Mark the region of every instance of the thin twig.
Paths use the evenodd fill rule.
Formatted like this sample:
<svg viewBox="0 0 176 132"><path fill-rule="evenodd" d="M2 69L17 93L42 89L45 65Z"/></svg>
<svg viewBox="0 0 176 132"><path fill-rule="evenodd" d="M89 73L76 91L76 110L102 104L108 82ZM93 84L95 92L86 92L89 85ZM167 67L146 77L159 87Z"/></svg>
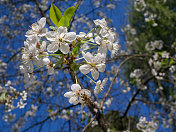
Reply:
<svg viewBox="0 0 176 132"><path fill-rule="evenodd" d="M40 12L43 18L44 16L46 19L47 24L50 26L52 26L51 22L50 21L46 16L45 11L43 11L40 7L39 2L36 0L35 1L36 5Z"/></svg>
<svg viewBox="0 0 176 132"><path fill-rule="evenodd" d="M85 131L95 119L96 118L96 114L93 119L86 125L82 131L82 132L86 132Z"/></svg>
<svg viewBox="0 0 176 132"><path fill-rule="evenodd" d="M134 95L132 97L125 111L125 112L121 118L124 118L127 114L132 104L135 100L135 98L139 93L141 90L139 88Z"/></svg>
<svg viewBox="0 0 176 132"><path fill-rule="evenodd" d="M22 131L23 132L25 132L31 129L36 126L41 124L44 123L50 119L50 116L47 116L45 119L30 126ZM58 113L65 109L66 110L76 106L78 105L70 105L70 106L63 108L59 110L55 113L55 115L60 114Z"/></svg>
<svg viewBox="0 0 176 132"><path fill-rule="evenodd" d="M117 69L117 71L113 78L109 88L107 92L102 101L100 109L101 108L102 108L105 101L110 92L111 89L114 83L116 78L119 73L119 71L122 65L132 58L135 57L144 57L142 56L150 57L147 55L138 55L134 54L136 55L128 55L128 57L120 63L120 64Z"/></svg>
<svg viewBox="0 0 176 132"><path fill-rule="evenodd" d="M133 57L134 56L131 56L125 59L125 60L121 62L117 69L117 71L113 78L109 88L107 92L102 101L100 109L101 108L102 108L105 101L110 92L111 89L114 83L116 78L119 73L119 71L122 65L127 61Z"/></svg>
<svg viewBox="0 0 176 132"><path fill-rule="evenodd" d="M134 95L132 97L125 111L125 112L121 118L124 118L127 114L132 104L135 100L136 96L140 93L141 89L138 89ZM149 77L144 83L144 85L148 83L153 77L153 76Z"/></svg>

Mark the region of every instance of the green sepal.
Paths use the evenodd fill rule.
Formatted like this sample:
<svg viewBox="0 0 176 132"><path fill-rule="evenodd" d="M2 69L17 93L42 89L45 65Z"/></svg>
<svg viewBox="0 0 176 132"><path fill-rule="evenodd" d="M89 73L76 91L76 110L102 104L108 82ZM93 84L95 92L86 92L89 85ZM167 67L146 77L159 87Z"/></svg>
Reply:
<svg viewBox="0 0 176 132"><path fill-rule="evenodd" d="M74 71L78 71L80 66L81 65L77 65L74 61L71 65L72 70Z"/></svg>

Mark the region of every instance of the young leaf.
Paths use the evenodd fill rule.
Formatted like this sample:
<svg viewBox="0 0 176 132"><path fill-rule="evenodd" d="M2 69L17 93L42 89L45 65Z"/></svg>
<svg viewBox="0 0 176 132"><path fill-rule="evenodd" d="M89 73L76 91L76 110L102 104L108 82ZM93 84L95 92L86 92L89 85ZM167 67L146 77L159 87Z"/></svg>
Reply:
<svg viewBox="0 0 176 132"><path fill-rule="evenodd" d="M6 92L5 92L1 94L0 97L0 103L3 103L6 99Z"/></svg>
<svg viewBox="0 0 176 132"><path fill-rule="evenodd" d="M62 27L67 27L68 29L71 20L74 14L78 7L78 3L75 7L73 6L69 8L67 8L62 17L57 25L57 27L64 26Z"/></svg>
<svg viewBox="0 0 176 132"><path fill-rule="evenodd" d="M62 17L61 11L52 3L50 9L50 18L53 23L57 26L57 25L59 21Z"/></svg>

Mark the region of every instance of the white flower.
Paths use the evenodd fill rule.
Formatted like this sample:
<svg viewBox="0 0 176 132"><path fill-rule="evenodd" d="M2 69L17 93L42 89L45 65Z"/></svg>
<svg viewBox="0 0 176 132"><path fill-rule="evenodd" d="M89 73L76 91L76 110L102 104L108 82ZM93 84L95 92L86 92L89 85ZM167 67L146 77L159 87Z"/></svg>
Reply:
<svg viewBox="0 0 176 132"><path fill-rule="evenodd" d="M24 73L24 82L29 83L36 81L35 80L35 76L31 73Z"/></svg>
<svg viewBox="0 0 176 132"><path fill-rule="evenodd" d="M101 19L94 20L94 22L96 25L101 27L102 28L108 27L107 26L107 24L104 18L103 19L99 20Z"/></svg>
<svg viewBox="0 0 176 132"><path fill-rule="evenodd" d="M147 49L145 50L151 51L155 50L155 46L153 41L146 43L145 48Z"/></svg>
<svg viewBox="0 0 176 132"><path fill-rule="evenodd" d="M72 91L67 92L64 94L64 98L65 97L69 98L69 103L72 104L76 105L76 104L80 103L84 103L84 101L82 97L81 96L81 95L85 95L89 97L91 96L91 94L89 90L85 89L81 89L80 85L78 84L74 84L71 86L71 89Z"/></svg>
<svg viewBox="0 0 176 132"><path fill-rule="evenodd" d="M162 54L162 58L169 58L169 54L171 54L166 51L163 51Z"/></svg>
<svg viewBox="0 0 176 132"><path fill-rule="evenodd" d="M77 38L81 38L81 39L85 37L86 35L86 33L82 32L80 32L79 35L76 35Z"/></svg>
<svg viewBox="0 0 176 132"><path fill-rule="evenodd" d="M94 90L94 94L97 94L104 89L105 83L107 82L108 78L104 78L101 84L101 80L97 81L96 86Z"/></svg>
<svg viewBox="0 0 176 132"><path fill-rule="evenodd" d="M152 121L146 121L146 118L144 117L140 117L139 122L139 124L138 122L136 126L137 128L137 129L142 131L143 132L155 132L156 131L158 127L158 123L155 121L156 122Z"/></svg>
<svg viewBox="0 0 176 132"><path fill-rule="evenodd" d="M108 108L110 106L113 99L114 98L109 98L105 103L105 104Z"/></svg>
<svg viewBox="0 0 176 132"><path fill-rule="evenodd" d="M27 106L27 103L24 103L21 101L17 103L17 107L19 107L21 109L25 107L26 104Z"/></svg>
<svg viewBox="0 0 176 132"><path fill-rule="evenodd" d="M25 68L23 68L21 67L23 70L24 73L24 69L25 69L26 72L32 73L33 71L33 64L39 67L45 65L47 65L50 61L48 57L48 53L45 51L46 47L46 43L44 40L41 45L40 41L39 43L39 38L36 36L32 36L28 38L27 39L24 43L24 47L25 46L22 53L22 59L24 60L22 60L25 67Z"/></svg>
<svg viewBox="0 0 176 132"><path fill-rule="evenodd" d="M88 33L86 36L86 33L82 32L80 32L79 35L76 35L77 39L81 41L81 39L86 38L84 39L88 39L90 42L94 42L93 35L92 33Z"/></svg>
<svg viewBox="0 0 176 132"><path fill-rule="evenodd" d="M74 42L72 41L76 40L76 33L74 32L67 32L67 28L65 27L60 26L57 31L58 32L53 31L47 32L46 36L48 40L52 42L49 46L48 44L47 51L49 52L53 52L53 53L57 51L58 51L59 48L61 52L65 54L67 54L70 50L69 43Z"/></svg>
<svg viewBox="0 0 176 132"><path fill-rule="evenodd" d="M163 48L163 43L165 43L161 40L157 40L155 41L154 42L155 48L156 48L160 50Z"/></svg>
<svg viewBox="0 0 176 132"><path fill-rule="evenodd" d="M31 49L33 50L29 50L25 49L24 48L22 57L23 61L24 66L25 65L27 72L32 73L33 71L33 63L37 64L38 62L36 55L37 55L35 48Z"/></svg>
<svg viewBox="0 0 176 132"><path fill-rule="evenodd" d="M25 36L28 37L32 37L30 36L36 35L40 37L45 36L47 31L47 28L44 28L46 24L46 18L44 17L43 16L40 20L33 24L32 25L32 29L27 31Z"/></svg>
<svg viewBox="0 0 176 132"><path fill-rule="evenodd" d="M98 52L102 54L106 54L107 52L107 50L108 48L111 53L111 57L115 57L114 56L117 52L119 49L119 47L118 42L114 42L115 40L116 35L113 31L112 33L112 30L107 27L107 23L106 23L105 19L100 20L98 19L96 20L94 20L94 22L96 25L101 27L99 33L97 33L101 35L100 36L96 36L95 39L96 44L98 44L99 45L98 50Z"/></svg>
<svg viewBox="0 0 176 132"><path fill-rule="evenodd" d="M46 43L44 40L41 45L39 42L38 42L36 46L38 51L37 58L38 56L38 63L36 64L38 67L49 64L50 63L50 59L48 57L48 53L44 50L46 50Z"/></svg>
<svg viewBox="0 0 176 132"><path fill-rule="evenodd" d="M91 53L87 52L86 55L83 51L82 54L84 58L85 59L87 64L85 64L79 67L79 70L84 74L88 74L90 71L92 75L92 77L95 79L93 80L97 80L99 76L99 72L104 72L105 70L106 65L105 64L105 55L104 55L100 53L99 53L95 56L94 57ZM98 68L98 72L97 70Z"/></svg>
<svg viewBox="0 0 176 132"><path fill-rule="evenodd" d="M134 2L134 6L136 10L136 11L140 12L145 10L146 6L146 5L144 0L135 0Z"/></svg>
<svg viewBox="0 0 176 132"><path fill-rule="evenodd" d="M47 66L48 71L48 75L50 75L54 74L54 66L56 65L50 62Z"/></svg>

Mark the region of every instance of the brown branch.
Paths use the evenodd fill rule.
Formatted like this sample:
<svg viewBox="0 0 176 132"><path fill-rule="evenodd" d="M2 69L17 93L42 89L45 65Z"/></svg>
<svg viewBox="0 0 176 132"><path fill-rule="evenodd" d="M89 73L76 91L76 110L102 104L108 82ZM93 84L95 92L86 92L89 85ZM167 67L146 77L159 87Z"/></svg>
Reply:
<svg viewBox="0 0 176 132"><path fill-rule="evenodd" d="M103 99L101 104L101 108L102 108L105 101L110 92L111 89L114 83L116 78L119 73L119 71L122 65L128 61L130 59L134 57L136 57L136 55L132 56L131 56L127 58L123 61L121 62L117 69L117 71L113 78L109 88L106 94Z"/></svg>
<svg viewBox="0 0 176 132"><path fill-rule="evenodd" d="M16 52L16 53L12 55L6 63L9 63L15 56L16 58L16 54L17 56L19 52L20 53L22 51L22 47L21 49Z"/></svg>
<svg viewBox="0 0 176 132"><path fill-rule="evenodd" d="M96 119L98 122L99 127L105 132L107 132L107 131L109 127L106 121L105 120L104 116L100 111L96 104L90 99L92 98L87 98L87 100L86 101L88 102L86 102L87 106L92 114L96 117Z"/></svg>
<svg viewBox="0 0 176 132"><path fill-rule="evenodd" d="M82 131L82 132L86 132L85 131L95 119L96 118L96 114L91 121L86 125Z"/></svg>
<svg viewBox="0 0 176 132"><path fill-rule="evenodd" d="M47 24L50 26L52 26L52 25L49 19L46 17L45 12L46 11L44 11L40 8L39 3L37 0L35 0L36 5L40 12L43 18L44 16L46 19Z"/></svg>
<svg viewBox="0 0 176 132"><path fill-rule="evenodd" d="M141 89L138 89L134 95L132 97L125 111L125 112L121 118L121 119L125 117L127 114L132 104L135 100L135 97L140 93ZM143 83L144 85L148 83L153 77L152 75L151 77L150 77Z"/></svg>
<svg viewBox="0 0 176 132"><path fill-rule="evenodd" d="M127 114L132 104L135 100L135 98L139 93L141 90L139 88L134 95L132 97L125 111L125 112L121 118L121 119L125 117Z"/></svg>
<svg viewBox="0 0 176 132"><path fill-rule="evenodd" d="M23 130L22 132L25 132L36 126L41 124L45 122L50 119L50 116L47 117L43 120L34 124L31 126ZM70 106L63 108L57 111L55 115L56 115L63 110L66 109L66 110L71 108L75 106L78 106L76 105L70 105Z"/></svg>
<svg viewBox="0 0 176 132"><path fill-rule="evenodd" d="M129 60L135 57L149 57L149 55L144 54L142 55L134 54L132 55L122 55L123 57L127 56L127 58L121 62L117 69L117 71L113 78L109 88L106 94L103 99L102 103L101 104L101 108L102 108L104 103L106 99L109 94L112 87L118 74L119 74L119 69L120 71L121 66Z"/></svg>
<svg viewBox="0 0 176 132"><path fill-rule="evenodd" d="M72 26L72 24L75 20L76 13L79 7L82 0L78 0L77 5L78 3L78 6L74 14L74 16L73 16L71 21L69 25L69 26L68 30L69 32Z"/></svg>

